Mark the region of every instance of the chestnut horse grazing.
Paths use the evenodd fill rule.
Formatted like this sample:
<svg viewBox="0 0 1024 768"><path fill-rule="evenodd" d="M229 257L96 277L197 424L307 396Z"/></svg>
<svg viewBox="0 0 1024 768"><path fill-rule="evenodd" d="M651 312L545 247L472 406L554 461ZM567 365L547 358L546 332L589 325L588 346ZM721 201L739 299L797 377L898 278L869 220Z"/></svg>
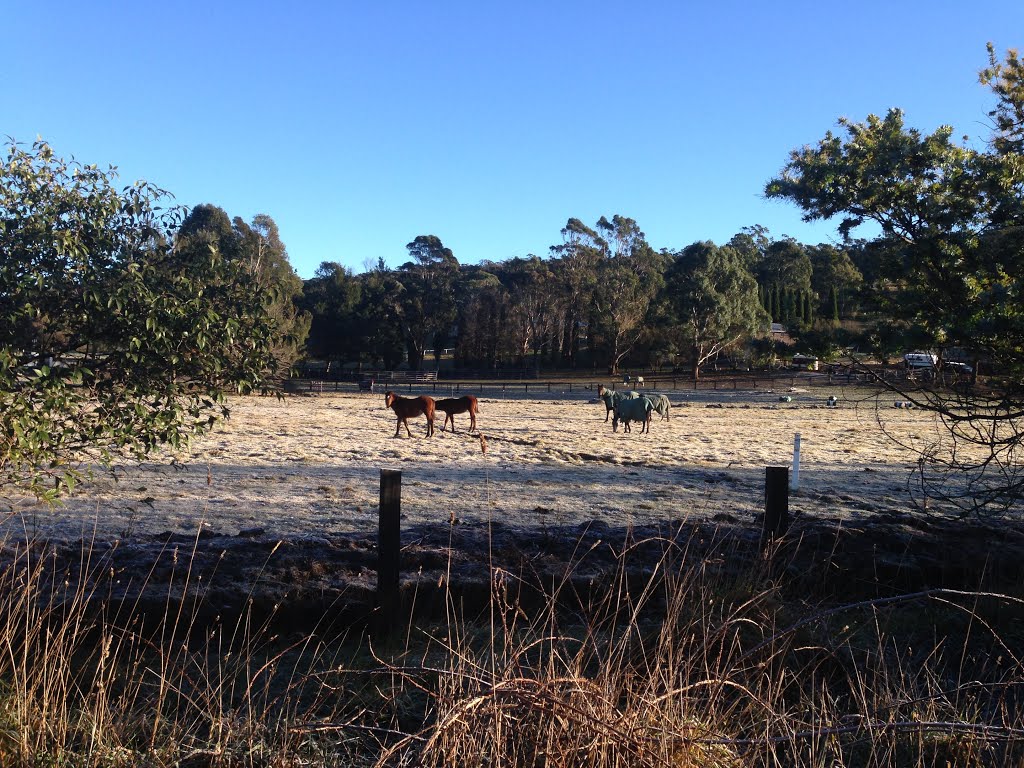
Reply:
<svg viewBox="0 0 1024 768"><path fill-rule="evenodd" d="M435 401L430 396L421 396L410 398L398 396L391 390L385 393L385 407L390 408L395 412L397 419L395 437L399 436L400 428L404 423L408 436L412 437L407 422L408 418L423 414L427 420L427 437L433 436L434 430Z"/></svg>
<svg viewBox="0 0 1024 768"><path fill-rule="evenodd" d="M458 398L440 399L436 401L435 405L436 409L445 413L445 419L442 429L443 432L450 419L452 426L452 431L455 432L454 419L454 415L469 412L471 421L470 426L470 432L477 430L476 421L476 415L479 411L478 401L476 397L472 395L468 395Z"/></svg>

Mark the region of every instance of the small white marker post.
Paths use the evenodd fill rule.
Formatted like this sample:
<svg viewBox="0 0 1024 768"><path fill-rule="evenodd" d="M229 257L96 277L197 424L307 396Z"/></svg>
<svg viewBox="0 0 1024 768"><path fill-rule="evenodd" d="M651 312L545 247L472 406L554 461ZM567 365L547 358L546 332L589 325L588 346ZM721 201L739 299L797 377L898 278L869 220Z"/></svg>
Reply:
<svg viewBox="0 0 1024 768"><path fill-rule="evenodd" d="M800 433L795 433L793 460L791 477L790 482L790 488L793 492L799 490L799 469L801 442L801 437Z"/></svg>

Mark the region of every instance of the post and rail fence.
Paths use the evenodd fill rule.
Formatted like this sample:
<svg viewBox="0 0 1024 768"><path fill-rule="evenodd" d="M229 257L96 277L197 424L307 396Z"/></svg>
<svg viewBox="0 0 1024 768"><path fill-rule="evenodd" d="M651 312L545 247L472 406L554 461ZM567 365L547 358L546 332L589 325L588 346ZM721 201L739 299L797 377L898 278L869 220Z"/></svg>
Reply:
<svg viewBox="0 0 1024 768"><path fill-rule="evenodd" d="M358 376L325 378L309 377L288 379L285 389L295 392L383 392L387 390L455 395L462 393L501 395L511 393L570 393L596 390L599 383L611 389L636 389L641 391L676 392L743 391L763 392L772 390L872 384L875 380L872 374L857 372L788 372L727 375L709 375L697 380L676 376L647 376L641 384L634 380L626 383L619 379L613 382L606 376L569 378L509 379L497 378L481 379L447 376L440 378L437 371L413 372L367 372Z"/></svg>

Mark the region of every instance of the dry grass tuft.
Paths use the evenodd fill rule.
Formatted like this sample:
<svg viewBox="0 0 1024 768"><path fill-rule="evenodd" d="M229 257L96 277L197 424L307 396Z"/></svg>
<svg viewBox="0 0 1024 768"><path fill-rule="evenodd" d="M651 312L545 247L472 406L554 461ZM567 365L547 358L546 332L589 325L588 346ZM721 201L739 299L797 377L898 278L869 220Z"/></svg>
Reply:
<svg viewBox="0 0 1024 768"><path fill-rule="evenodd" d="M360 634L337 635L325 623L292 633L273 611L245 611L229 623L204 611L203 596L219 575L198 572L190 553L170 549L137 593L160 597L164 610L154 616L151 600L118 598L117 577L97 549L86 546L77 562L65 562L46 546L9 544L0 577L0 765L7 766L476 766L610 767L615 766L898 766L1015 764L1024 758L1024 670L1020 655L1024 603L1016 596L934 589L841 605L788 589L772 556L752 558L725 539L694 557L686 540L660 538L596 544L617 549L614 568L580 578L591 552L581 552L558 580L492 567L489 599L480 614L448 592L445 620L412 623L396 638L371 642Z"/></svg>

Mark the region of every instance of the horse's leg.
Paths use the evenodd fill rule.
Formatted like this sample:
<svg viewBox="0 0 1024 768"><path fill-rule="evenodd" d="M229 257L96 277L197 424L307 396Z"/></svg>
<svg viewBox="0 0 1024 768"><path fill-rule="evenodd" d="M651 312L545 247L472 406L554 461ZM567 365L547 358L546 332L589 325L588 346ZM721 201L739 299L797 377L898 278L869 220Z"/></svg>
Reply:
<svg viewBox="0 0 1024 768"><path fill-rule="evenodd" d="M402 420L407 432L407 436L411 438L411 433L409 429L408 422L408 417L407 417Z"/></svg>
<svg viewBox="0 0 1024 768"><path fill-rule="evenodd" d="M434 420L430 416L426 416L427 420L427 430L426 437L431 437L434 433Z"/></svg>
<svg viewBox="0 0 1024 768"><path fill-rule="evenodd" d="M394 438L398 438L399 436L402 421L401 417L397 417L396 424L396 431L394 437Z"/></svg>

